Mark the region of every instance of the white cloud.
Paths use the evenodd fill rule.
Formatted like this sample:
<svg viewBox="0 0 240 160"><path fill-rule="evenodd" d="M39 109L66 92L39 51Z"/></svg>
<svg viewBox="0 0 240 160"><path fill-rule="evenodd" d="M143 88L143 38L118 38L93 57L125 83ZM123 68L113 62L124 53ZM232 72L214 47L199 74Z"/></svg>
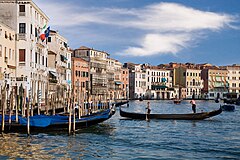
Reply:
<svg viewBox="0 0 240 160"><path fill-rule="evenodd" d="M47 6L46 4L41 5L42 1L37 1L41 8L42 6L51 19L51 23L57 27L76 27L80 26L97 25L118 26L118 28L123 29L126 34L128 28L135 29L142 31L139 37L143 37L141 40L136 42L136 46L128 46L127 49L120 53L127 52L127 55L140 56L145 56L159 54L176 54L184 48L190 47L193 42L199 40L200 34L198 33L204 33L204 31L218 31L226 27L234 28L233 22L236 22L236 17L227 14L202 11L175 3L160 3L154 4L140 8L133 8L129 9L123 8L110 8L80 7L76 5L68 3L60 3L48 2Z"/></svg>
<svg viewBox="0 0 240 160"><path fill-rule="evenodd" d="M143 39L143 40L140 47L130 47L123 52L135 56L146 56L164 53L165 54L166 54L170 53L175 54L184 47L186 47L189 45L188 42L191 41L191 35L185 34L147 34Z"/></svg>

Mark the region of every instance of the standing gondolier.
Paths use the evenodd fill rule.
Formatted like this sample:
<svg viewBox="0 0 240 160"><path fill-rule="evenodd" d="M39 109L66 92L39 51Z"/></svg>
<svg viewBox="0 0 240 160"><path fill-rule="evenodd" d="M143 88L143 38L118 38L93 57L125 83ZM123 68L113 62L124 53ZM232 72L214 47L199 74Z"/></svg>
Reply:
<svg viewBox="0 0 240 160"><path fill-rule="evenodd" d="M150 113L151 111L150 106L150 102L147 102L146 113L146 121L149 121L150 119Z"/></svg>
<svg viewBox="0 0 240 160"><path fill-rule="evenodd" d="M193 98L190 102L192 105L192 109L193 113L196 113L196 103L194 99Z"/></svg>

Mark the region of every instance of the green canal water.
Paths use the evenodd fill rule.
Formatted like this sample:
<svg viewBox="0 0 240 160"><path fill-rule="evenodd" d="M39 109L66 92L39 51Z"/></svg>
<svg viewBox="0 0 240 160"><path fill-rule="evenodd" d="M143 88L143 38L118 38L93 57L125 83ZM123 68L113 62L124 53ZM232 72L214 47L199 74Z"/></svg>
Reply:
<svg viewBox="0 0 240 160"><path fill-rule="evenodd" d="M0 159L105 159L115 160L132 159L136 160L160 159L183 160L190 159L240 159L240 106L236 106L235 112L225 112L215 117L200 121L172 120L152 120L149 122L137 120L128 120L120 117L118 109L112 118L98 125L78 131L75 135L69 136L65 133L34 134L29 137L23 134L5 134L4 137L0 137ZM189 101L184 101L179 105L172 104L172 101L150 101L152 113L187 113L192 112ZM197 101L197 112L219 109L220 104L217 104L212 101ZM145 109L147 101L131 101L129 106L122 109L133 112L145 112Z"/></svg>

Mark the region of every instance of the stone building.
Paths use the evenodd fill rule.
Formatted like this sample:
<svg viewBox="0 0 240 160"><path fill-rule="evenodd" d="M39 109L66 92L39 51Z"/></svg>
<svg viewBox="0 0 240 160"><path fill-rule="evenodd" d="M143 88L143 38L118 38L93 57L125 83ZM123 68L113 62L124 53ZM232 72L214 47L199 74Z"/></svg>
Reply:
<svg viewBox="0 0 240 160"><path fill-rule="evenodd" d="M89 89L89 77L90 79L89 72L89 65L88 61L85 60L81 58L77 57L72 57L72 90L73 88L72 96L73 94L76 98L78 102L80 102L87 101L88 99L90 90Z"/></svg>
<svg viewBox="0 0 240 160"><path fill-rule="evenodd" d="M68 47L67 42L67 40L56 31L51 30L48 39L48 44L47 42L48 48L48 66L49 74L48 72L49 79L49 83L48 88L49 92L49 96L52 94L56 94L56 96L60 98L64 98L66 97L66 93L70 93L71 91L71 73L67 73L67 70L71 70L71 52Z"/></svg>
<svg viewBox="0 0 240 160"><path fill-rule="evenodd" d="M90 84L89 86L90 92L93 97L97 97L97 99L102 100L106 100L107 98L108 91L107 84L107 59L109 55L107 52L101 51L83 46L79 48L74 50L73 55L73 57L77 57L81 58L85 60L89 63L89 68L90 72L89 77L90 75Z"/></svg>
<svg viewBox="0 0 240 160"><path fill-rule="evenodd" d="M42 41L39 37L39 35L43 27L48 24L49 19L43 11L31 0L5 0L0 2L0 20L13 29L16 33L16 51L15 49L17 63L16 64L16 81L18 88L21 84L26 92L27 96L31 96L34 100L44 104L44 99L46 98L48 78L47 63L47 56L48 56L46 40Z"/></svg>
<svg viewBox="0 0 240 160"><path fill-rule="evenodd" d="M219 98L223 98L224 96L224 94L228 93L229 86L228 79L228 73L227 69L220 69L220 68L215 66L211 66L211 67L204 68L201 73L201 76L204 81L203 90L202 89L203 95L206 99L214 99L218 97Z"/></svg>
<svg viewBox="0 0 240 160"><path fill-rule="evenodd" d="M203 82L201 74L201 69L195 68L195 66L181 66L179 67L174 69L174 86L179 86L180 97L183 98L191 99L192 98L197 99L201 98L201 91L203 87Z"/></svg>
<svg viewBox="0 0 240 160"><path fill-rule="evenodd" d="M153 66L150 66L146 67L147 85L147 94L149 99L170 99L174 97L174 89L173 91L171 72L170 70L159 68L161 67Z"/></svg>
<svg viewBox="0 0 240 160"><path fill-rule="evenodd" d="M15 32L13 29L2 23L0 23L0 64L0 88L6 84L8 88L8 90L11 90L14 85L15 87L15 83L16 79L15 80L16 72L16 52L15 47L16 49L15 40Z"/></svg>

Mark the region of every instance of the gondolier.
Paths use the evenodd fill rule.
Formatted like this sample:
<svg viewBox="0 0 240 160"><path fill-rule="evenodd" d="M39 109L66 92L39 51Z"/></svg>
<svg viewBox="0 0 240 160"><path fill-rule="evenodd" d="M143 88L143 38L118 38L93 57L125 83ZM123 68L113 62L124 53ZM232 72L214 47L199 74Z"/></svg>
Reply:
<svg viewBox="0 0 240 160"><path fill-rule="evenodd" d="M196 103L194 99L193 98L190 102L192 105L192 109L193 113L196 113Z"/></svg>
<svg viewBox="0 0 240 160"><path fill-rule="evenodd" d="M151 116L149 116L151 111L150 106L150 102L147 102L146 113L146 121L148 121L150 117Z"/></svg>

